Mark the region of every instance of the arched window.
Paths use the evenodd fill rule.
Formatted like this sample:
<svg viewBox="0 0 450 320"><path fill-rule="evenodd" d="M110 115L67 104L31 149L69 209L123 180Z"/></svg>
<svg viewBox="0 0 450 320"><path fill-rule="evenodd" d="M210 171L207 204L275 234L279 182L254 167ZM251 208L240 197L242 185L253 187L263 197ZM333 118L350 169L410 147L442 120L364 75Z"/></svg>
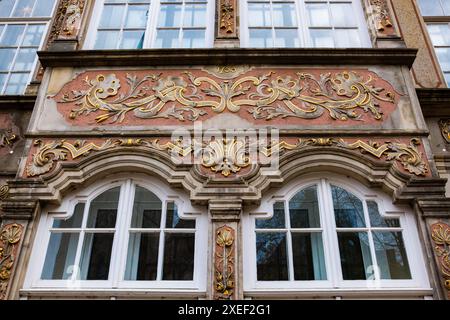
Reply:
<svg viewBox="0 0 450 320"><path fill-rule="evenodd" d="M206 260L206 237L205 218L188 205L189 201L183 194L174 193L159 182L133 179L103 182L102 184L70 197L57 209L44 212L34 248L26 286L30 288L49 287L72 289L84 288L181 288L196 291L205 290L204 279ZM67 214L56 213L61 209L67 209Z"/></svg>
<svg viewBox="0 0 450 320"><path fill-rule="evenodd" d="M265 215L248 213L245 218L244 233L244 274L251 275L245 279L245 287L250 293L262 289L277 289L308 290L321 289L342 290L346 288L371 289L398 288L429 288L421 252L414 219L405 207L394 206L386 196L366 188L355 181L350 181L330 175L334 178L312 179L302 179L302 183L287 186L275 194L266 197L264 204L256 212L267 210L271 214Z"/></svg>

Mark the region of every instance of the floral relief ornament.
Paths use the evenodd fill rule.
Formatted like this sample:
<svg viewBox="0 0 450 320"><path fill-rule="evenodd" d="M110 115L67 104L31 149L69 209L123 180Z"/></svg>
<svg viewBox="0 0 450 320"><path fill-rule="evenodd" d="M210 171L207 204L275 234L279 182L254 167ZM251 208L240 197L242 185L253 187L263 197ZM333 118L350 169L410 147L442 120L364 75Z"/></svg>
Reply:
<svg viewBox="0 0 450 320"><path fill-rule="evenodd" d="M234 256L235 248L234 229L228 226L219 227L216 232L215 264L215 299L231 299L234 295L235 283L234 279L235 275L234 268Z"/></svg>
<svg viewBox="0 0 450 320"><path fill-rule="evenodd" d="M9 224L4 226L1 230L0 237L0 300L6 299L6 293L8 285L12 272L14 266L19 243L21 239L23 228L23 226L18 224Z"/></svg>
<svg viewBox="0 0 450 320"><path fill-rule="evenodd" d="M431 236L435 244L435 251L440 261L441 267L441 271L444 277L444 284L446 288L450 291L450 226L446 224L442 223L436 223L431 226Z"/></svg>

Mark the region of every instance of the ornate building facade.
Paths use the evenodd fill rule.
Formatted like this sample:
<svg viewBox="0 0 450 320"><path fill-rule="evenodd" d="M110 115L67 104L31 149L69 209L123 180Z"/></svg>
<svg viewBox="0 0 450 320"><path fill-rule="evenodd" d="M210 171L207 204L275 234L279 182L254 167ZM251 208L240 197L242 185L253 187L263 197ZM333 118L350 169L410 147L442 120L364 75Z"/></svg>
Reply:
<svg viewBox="0 0 450 320"><path fill-rule="evenodd" d="M0 299L272 299L276 298L305 299L450 299L450 293L450 105L450 2L445 0L167 0L0 0L0 219Z"/></svg>

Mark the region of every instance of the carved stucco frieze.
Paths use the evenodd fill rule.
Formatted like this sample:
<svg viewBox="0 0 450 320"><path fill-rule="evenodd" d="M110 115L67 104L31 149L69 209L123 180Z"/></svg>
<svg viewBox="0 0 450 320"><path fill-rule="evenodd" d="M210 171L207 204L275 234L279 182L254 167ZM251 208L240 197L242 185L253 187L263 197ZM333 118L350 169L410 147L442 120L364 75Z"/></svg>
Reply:
<svg viewBox="0 0 450 320"><path fill-rule="evenodd" d="M61 0L58 6L53 23L51 27L50 35L47 43L48 45L57 39L62 40L77 39L81 24L82 16L86 4L86 0Z"/></svg>
<svg viewBox="0 0 450 320"><path fill-rule="evenodd" d="M431 226L431 236L435 245L434 250L438 258L442 275L444 278L444 285L450 293L450 226L444 223L440 222L441 223L436 223Z"/></svg>
<svg viewBox="0 0 450 320"><path fill-rule="evenodd" d="M6 297L8 287L16 260L20 242L22 237L23 227L22 225L16 224L6 224L0 231L0 300L4 300Z"/></svg>
<svg viewBox="0 0 450 320"><path fill-rule="evenodd" d="M217 37L218 39L237 38L237 0L219 0L218 7L218 18L219 16L218 24Z"/></svg>
<svg viewBox="0 0 450 320"><path fill-rule="evenodd" d="M394 26L393 21L392 15L390 11L388 0L370 0L369 3L371 10L372 19L376 29L378 37L397 35L397 32Z"/></svg>
<svg viewBox="0 0 450 320"><path fill-rule="evenodd" d="M219 300L228 300L236 298L235 285L235 279L236 275L235 266L235 231L232 227L225 225L216 229L215 236L214 273L215 271L214 282L214 299Z"/></svg>

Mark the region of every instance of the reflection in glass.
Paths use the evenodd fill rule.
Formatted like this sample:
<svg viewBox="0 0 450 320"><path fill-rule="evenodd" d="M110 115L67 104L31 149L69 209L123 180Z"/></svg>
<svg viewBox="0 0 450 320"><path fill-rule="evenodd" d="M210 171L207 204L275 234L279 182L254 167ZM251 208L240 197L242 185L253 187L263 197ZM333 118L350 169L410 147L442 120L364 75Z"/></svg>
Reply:
<svg viewBox="0 0 450 320"><path fill-rule="evenodd" d="M176 48L180 46L178 44L179 30L158 30L157 32L157 36L155 44L155 47L160 48Z"/></svg>
<svg viewBox="0 0 450 320"><path fill-rule="evenodd" d="M272 23L271 21L270 8L270 4L256 3L249 3L248 6L248 14L251 19L249 19L248 23L249 27L271 27Z"/></svg>
<svg viewBox="0 0 450 320"><path fill-rule="evenodd" d="M103 9L102 16L99 24L99 28L104 29L110 29L114 28L116 29L120 29L122 22L122 18L125 10L125 6L123 5L105 5Z"/></svg>
<svg viewBox="0 0 450 320"><path fill-rule="evenodd" d="M158 24L159 27L180 27L181 25L181 19L182 5L164 4L161 7L159 15Z"/></svg>
<svg viewBox="0 0 450 320"><path fill-rule="evenodd" d="M274 46L276 48L288 48L299 47L300 45L297 29L275 29L275 33Z"/></svg>
<svg viewBox="0 0 450 320"><path fill-rule="evenodd" d="M308 4L306 5L307 13L309 20L309 25L313 27L325 27L330 26L330 20L328 8L328 6L325 2L325 4Z"/></svg>
<svg viewBox="0 0 450 320"><path fill-rule="evenodd" d="M117 45L117 41L119 36L119 32L117 31L98 31L97 33L97 37L95 45L95 49L115 49Z"/></svg>
<svg viewBox="0 0 450 320"><path fill-rule="evenodd" d="M336 47L341 48L354 48L361 47L361 42L358 30L356 29L334 29L335 35Z"/></svg>
<svg viewBox="0 0 450 320"><path fill-rule="evenodd" d="M297 193L289 202L289 207L291 228L320 228L320 222L318 202L317 193L317 186L311 186Z"/></svg>
<svg viewBox="0 0 450 320"><path fill-rule="evenodd" d="M7 85L5 90L5 94L23 94L28 83L29 79L29 73L15 73L10 75L10 77Z"/></svg>
<svg viewBox="0 0 450 320"><path fill-rule="evenodd" d="M195 234L166 233L165 236L164 255L163 272L163 280L193 280L194 260L194 254Z"/></svg>
<svg viewBox="0 0 450 320"><path fill-rule="evenodd" d="M363 205L362 201L358 198L344 189L336 186L331 186L332 191L333 205L335 214L336 226L339 228L348 228L365 227L365 223Z"/></svg>
<svg viewBox="0 0 450 320"><path fill-rule="evenodd" d="M295 6L294 4L288 4L282 3L284 4L274 4L272 5L273 15L273 25L276 27L296 27L297 25L296 17Z"/></svg>
<svg viewBox="0 0 450 320"><path fill-rule="evenodd" d="M327 280L326 272L322 238L321 233L292 233L292 245L294 269L294 280Z"/></svg>
<svg viewBox="0 0 450 320"><path fill-rule="evenodd" d="M81 224L82 222L85 205L84 203L79 203L75 206L73 215L69 218L67 219L61 218L63 219L55 219L53 223L53 228L81 228Z"/></svg>
<svg viewBox="0 0 450 320"><path fill-rule="evenodd" d="M32 68L36 54L36 49L29 48L25 48L23 49L19 49L15 60L14 66L12 70L15 71L30 71Z"/></svg>
<svg viewBox="0 0 450 320"><path fill-rule="evenodd" d="M125 280L156 280L157 274L158 253L159 245L159 233L130 233L126 270L125 275Z"/></svg>
<svg viewBox="0 0 450 320"><path fill-rule="evenodd" d="M133 213L131 223L131 228L160 228L161 223L162 203L160 199L153 193L142 187L136 186L135 196L134 200L133 209Z"/></svg>
<svg viewBox="0 0 450 320"><path fill-rule="evenodd" d="M87 224L87 228L114 228L116 223L117 210L120 192L120 187L116 187L109 190L96 197L90 204Z"/></svg>
<svg viewBox="0 0 450 320"><path fill-rule="evenodd" d="M376 256L381 275L381 279L411 279L411 275L401 232L387 232L382 231L378 232L373 232L373 236Z"/></svg>
<svg viewBox="0 0 450 320"><path fill-rule="evenodd" d="M371 226L372 227L400 227L400 224L399 219L395 218L383 218L380 214L378 208L378 204L374 201L366 201L367 204Z"/></svg>
<svg viewBox="0 0 450 320"><path fill-rule="evenodd" d="M81 275L81 280L107 280L108 278L114 234L112 233L87 233L85 235L80 265Z"/></svg>
<svg viewBox="0 0 450 320"><path fill-rule="evenodd" d="M174 202L168 202L167 205L166 226L166 228L195 228L195 220L193 220L181 219L178 214L178 210L177 207Z"/></svg>
<svg viewBox="0 0 450 320"><path fill-rule="evenodd" d="M185 4L184 15L184 19L183 26L186 27L202 27L206 25L206 5L200 4L202 5L196 4L187 4L186 6Z"/></svg>
<svg viewBox="0 0 450 320"><path fill-rule="evenodd" d="M332 48L334 47L333 31L331 30L319 30L311 29L310 31L310 35L313 47Z"/></svg>
<svg viewBox="0 0 450 320"><path fill-rule="evenodd" d="M271 219L256 219L256 228L261 229L262 229L285 228L286 224L285 223L285 215L284 202L276 202L273 207L274 213Z"/></svg>
<svg viewBox="0 0 450 320"><path fill-rule="evenodd" d="M203 30L184 30L183 32L182 47L185 48L202 48L206 46L205 39L205 31Z"/></svg>
<svg viewBox="0 0 450 320"><path fill-rule="evenodd" d="M6 26L6 29L0 42L1 47L2 46L18 46L20 43L21 37L25 28L25 25L19 24L11 24Z"/></svg>
<svg viewBox="0 0 450 320"><path fill-rule="evenodd" d="M62 280L69 279L74 271L73 267L78 244L79 234L77 233L52 233L50 239L43 269L41 279L46 280Z"/></svg>
<svg viewBox="0 0 450 320"><path fill-rule="evenodd" d="M147 24L148 10L148 5L139 6L139 5L128 6L128 10L125 22L125 28L145 28Z"/></svg>
<svg viewBox="0 0 450 320"><path fill-rule="evenodd" d="M259 48L266 48L273 47L272 33L272 29L251 29L249 32L249 45L250 47Z"/></svg>
<svg viewBox="0 0 450 320"><path fill-rule="evenodd" d="M256 233L257 267L257 279L260 281L273 281L288 280L287 256L286 239L286 233Z"/></svg>
<svg viewBox="0 0 450 320"><path fill-rule="evenodd" d="M364 280L369 278L373 273L371 268L372 262L368 237L367 232L338 232L338 239L341 263L343 278L345 280Z"/></svg>

